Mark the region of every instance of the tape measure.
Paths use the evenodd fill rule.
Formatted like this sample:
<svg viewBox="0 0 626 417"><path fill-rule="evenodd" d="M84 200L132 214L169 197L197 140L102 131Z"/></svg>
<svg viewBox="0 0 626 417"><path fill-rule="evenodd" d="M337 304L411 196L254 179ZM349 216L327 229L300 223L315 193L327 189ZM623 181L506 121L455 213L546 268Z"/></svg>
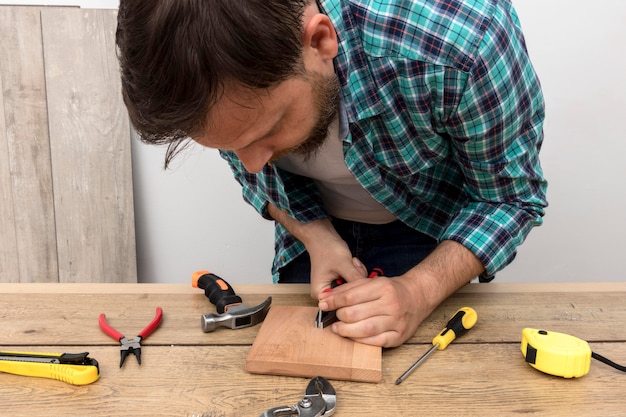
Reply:
<svg viewBox="0 0 626 417"><path fill-rule="evenodd" d="M591 349L586 341L566 334L543 330L525 328L522 332L522 337L521 350L527 362L536 369L545 373L566 378L581 377L585 375L589 372L591 360Z"/></svg>
<svg viewBox="0 0 626 417"><path fill-rule="evenodd" d="M550 331L525 328L522 332L521 350L527 362L536 369L545 373L566 378L577 378L586 375L589 371L592 357L617 369L626 372L626 367L619 365L592 351L587 342L571 335Z"/></svg>

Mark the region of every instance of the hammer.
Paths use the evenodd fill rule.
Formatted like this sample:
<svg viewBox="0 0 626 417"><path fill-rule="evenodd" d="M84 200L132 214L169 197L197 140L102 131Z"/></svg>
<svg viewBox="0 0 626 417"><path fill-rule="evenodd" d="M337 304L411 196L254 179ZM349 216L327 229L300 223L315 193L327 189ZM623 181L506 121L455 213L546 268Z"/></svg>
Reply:
<svg viewBox="0 0 626 417"><path fill-rule="evenodd" d="M269 310L272 298L268 297L265 301L258 305L253 307L249 307L243 304L242 300L225 280L218 276L207 271L197 271L192 276L192 286L205 290L205 295L216 307L218 314L208 313L202 315L201 320L202 331L206 333L214 331L218 327L227 327L233 329L238 329L253 326L263 321Z"/></svg>

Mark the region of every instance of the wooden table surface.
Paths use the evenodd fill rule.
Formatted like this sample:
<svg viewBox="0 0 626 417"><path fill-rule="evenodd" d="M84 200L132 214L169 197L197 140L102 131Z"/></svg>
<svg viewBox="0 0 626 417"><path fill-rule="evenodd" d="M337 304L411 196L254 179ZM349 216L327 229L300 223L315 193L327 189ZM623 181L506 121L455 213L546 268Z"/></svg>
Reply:
<svg viewBox="0 0 626 417"><path fill-rule="evenodd" d="M309 379L250 374L245 371L245 358L260 326L236 330L220 329L212 333L201 332L200 314L216 311L201 291L182 284L0 284L0 350L63 353L87 352L100 363L100 379L91 385L75 386L59 381L0 373L0 414L4 416L117 416L256 417L270 407L295 404L302 396ZM626 365L626 282L620 283L512 284L506 283L470 284L448 299L420 327L415 335L401 347L383 350L383 380L379 384L331 381L337 392L338 402L335 417L395 416L500 416L519 415L558 416L626 416L626 374L592 359L590 373L579 379L565 379L544 374L526 364L520 350L521 332L526 326L570 334L588 341L593 351ZM459 307L472 306L480 316L476 327L442 351L437 351L400 385L393 384L396 378L429 348L431 339ZM142 343L142 366L131 355L120 370L118 344L99 330L98 315L105 312L110 324L131 338L153 318L157 305L163 308L164 318L160 327ZM235 285L247 305L256 305L271 295L275 305L315 305L308 295L308 285Z"/></svg>

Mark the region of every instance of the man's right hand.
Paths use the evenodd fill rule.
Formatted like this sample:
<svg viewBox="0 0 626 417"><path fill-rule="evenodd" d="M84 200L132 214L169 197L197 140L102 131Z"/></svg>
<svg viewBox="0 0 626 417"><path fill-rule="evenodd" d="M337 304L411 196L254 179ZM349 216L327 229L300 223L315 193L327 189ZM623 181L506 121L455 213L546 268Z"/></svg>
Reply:
<svg viewBox="0 0 626 417"><path fill-rule="evenodd" d="M271 216L304 244L309 254L311 262L311 297L316 300L323 291L328 288L335 279L342 278L348 282L367 277L367 272L364 266L353 257L347 244L339 235L329 219L319 219L305 224L292 218L286 213L279 210L271 203L268 207L268 211Z"/></svg>
<svg viewBox="0 0 626 417"><path fill-rule="evenodd" d="M317 300L322 292L330 287L332 282L338 279L343 279L347 282L351 282L368 276L366 269L358 259L352 257L351 251L346 243L337 234L337 237L318 241L311 245L306 245L311 261L311 297Z"/></svg>

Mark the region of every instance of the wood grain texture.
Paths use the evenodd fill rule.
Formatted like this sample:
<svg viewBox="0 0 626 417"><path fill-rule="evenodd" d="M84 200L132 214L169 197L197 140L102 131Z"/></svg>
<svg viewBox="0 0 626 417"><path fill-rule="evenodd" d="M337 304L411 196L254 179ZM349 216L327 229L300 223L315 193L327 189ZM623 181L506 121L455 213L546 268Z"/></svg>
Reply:
<svg viewBox="0 0 626 417"><path fill-rule="evenodd" d="M259 326L237 330L220 329L208 334L199 332L202 313L215 313L215 306L211 304L202 291L185 284L20 284L0 283L0 321L3 330L0 334L0 344L11 344L15 340L28 344L64 343L73 344L88 344L96 340L103 342L107 341L96 326L85 326L85 322L97 324L97 315L103 312L114 321L114 313L122 317L135 317L142 322L152 317L156 305L164 309L164 327L171 326L181 330L176 332L162 332L151 337L164 339L158 342L177 344L201 344L209 342L252 345ZM589 342L626 341L626 326L618 325L626 322L626 285L597 283L594 291L536 292L538 284L471 284L470 288L453 295L433 312L420 326L408 344L428 344L457 309L466 305L475 309L479 316L475 327L455 343L519 343L523 327L541 328L574 335ZM244 285L233 286L247 305L257 305L272 295L272 305L316 307L316 303L309 297L309 285L277 284ZM59 305L63 306L63 326L50 326L41 317L53 317L59 310ZM561 284L561 289L568 285L578 290L579 284ZM167 334L176 334L176 338L165 339ZM509 286L517 291L505 291Z"/></svg>
<svg viewBox="0 0 626 417"><path fill-rule="evenodd" d="M137 416L235 417L257 416L270 407L295 404L302 397L309 378L251 374L245 370L245 361L261 326L235 330L222 329L208 334L201 332L200 317L202 313L215 311L202 292L182 284L28 284L0 283L0 350L38 351L55 353L87 351L100 362L101 378L91 385L78 387L54 380L32 378L0 373L0 400L2 415L19 416L39 415L109 417L132 415ZM413 339L401 347L382 350L382 382L375 384L331 379L338 396L336 417L423 416L496 416L523 415L552 417L569 416L623 416L626 405L623 388L626 375L596 361L592 361L590 372L580 379L564 379L543 374L526 364L520 350L521 328L539 323L549 330L563 331L588 340L592 350L620 363L626 363L626 314L623 304L626 294L624 285L599 283L582 292L580 284L562 284L560 293L548 285L543 292L541 284L476 284L462 290L424 322ZM437 351L399 386L394 385L395 379L430 347L430 340L458 307L463 305L475 307L480 318L475 328L442 351ZM157 304L164 308L164 320L160 327L142 343L142 366L130 356L120 370L118 345L98 329L97 315L105 312L110 323L128 336L140 330L153 316ZM274 305L298 305L314 307L307 285L237 285L235 289L248 304L260 303L270 294Z"/></svg>
<svg viewBox="0 0 626 417"><path fill-rule="evenodd" d="M281 405L294 405L303 396L308 378L260 375L247 373L243 365L250 346L168 346L147 344L142 350L142 366L138 365L132 356L119 369L119 350L113 346L47 346L28 346L35 351L50 352L88 352L100 362L101 375L98 381L90 385L77 387L53 380L25 377L0 373L0 399L3 405L3 415L24 416L38 415L107 417L128 415L139 416L219 416L228 417L257 416L267 409ZM377 384L331 380L338 396L335 417L426 416L495 416L525 415L553 417L566 416L622 416L626 406L626 399L623 395L624 375L596 361L592 363L590 373L579 379L564 379L543 374L526 365L517 344L459 345L434 354L400 385L394 385L394 381L423 349L406 347L385 351L383 380ZM612 358L626 362L623 344L602 343L593 348Z"/></svg>
<svg viewBox="0 0 626 417"><path fill-rule="evenodd" d="M216 313L215 306L197 289L192 293L172 293L152 292L153 284L100 284L97 288L113 286L118 292L110 291L74 292L70 290L66 293L13 293L6 289L19 284L0 284L0 345L24 344L28 345L49 344L115 344L98 328L98 314L105 313L110 324L124 332L137 332L153 318L157 305L163 308L163 322L157 332L150 336L149 343L181 345L227 344L234 345L252 345L260 325L236 330L220 328L211 333L203 333L201 329L201 316L206 313ZM272 305L301 305L314 306L313 301L305 294L273 295ZM248 294L242 298L247 305L257 305L266 299L260 294L254 295ZM77 286L84 288L90 284L56 284L61 288ZM53 321L61 321L64 326L52 325L44 317L54 317ZM273 285L264 288L265 293L271 292ZM131 289L127 291L122 288L129 285Z"/></svg>
<svg viewBox="0 0 626 417"><path fill-rule="evenodd" d="M484 341L486 336L492 342L507 342L519 340L522 328L529 327L550 330L573 334L588 341L626 340L626 329L614 324L626 322L626 314L625 291L566 292L531 292L527 293L511 292L489 292L489 284L475 284L477 291L470 293L458 293L450 297L435 310L424 325L420 326L411 341L430 341L458 308L469 305L478 312L478 321L475 328L463 337L475 341ZM480 288L485 288L481 293Z"/></svg>
<svg viewBox="0 0 626 417"><path fill-rule="evenodd" d="M0 185L2 189L2 198L0 244L0 282L58 282L57 250L56 246L48 122L39 7L0 7L0 75L2 90L3 111L0 115L3 119L2 133L0 137L3 141L0 174Z"/></svg>
<svg viewBox="0 0 626 417"><path fill-rule="evenodd" d="M130 129L119 89L120 83L113 36L116 25L116 11L82 11L78 8L0 6L0 163L0 282L110 282L136 282L134 219L130 154Z"/></svg>
<svg viewBox="0 0 626 417"><path fill-rule="evenodd" d="M17 245L15 226L13 192L9 153L8 137L5 122L5 115L3 94L0 95L0 281L9 282L19 282L19 271ZM0 75L0 92L4 92L2 80ZM0 28L4 20L1 16L0 19ZM3 38L2 29L0 29L0 38ZM2 48L0 48L0 54L2 54Z"/></svg>
<svg viewBox="0 0 626 417"><path fill-rule="evenodd" d="M114 39L117 12L113 10L87 10L75 8L44 8L41 13L49 119L52 167L55 195L56 229L59 265L59 281L64 282L90 281L95 282L136 282L135 242L130 144L130 128L125 107L121 98L120 81Z"/></svg>
<svg viewBox="0 0 626 417"><path fill-rule="evenodd" d="M272 306L257 335L246 359L246 370L251 373L308 377L322 376L329 379L368 382L378 382L382 379L381 366L382 348L363 344L335 335L329 328L319 329L313 326L317 312L317 307Z"/></svg>

